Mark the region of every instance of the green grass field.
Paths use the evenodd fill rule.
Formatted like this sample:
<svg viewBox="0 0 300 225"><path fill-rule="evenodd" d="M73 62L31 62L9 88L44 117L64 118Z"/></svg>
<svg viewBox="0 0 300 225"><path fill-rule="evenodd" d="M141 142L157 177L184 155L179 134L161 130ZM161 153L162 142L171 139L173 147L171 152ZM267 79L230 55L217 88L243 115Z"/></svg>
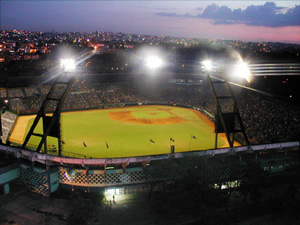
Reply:
<svg viewBox="0 0 300 225"><path fill-rule="evenodd" d="M133 107L99 110L94 110L62 113L62 117L61 121L62 127L62 139L65 143L63 146L63 154L65 155L83 157L84 155L88 158L107 158L128 157L170 153L170 145L175 145L175 152L181 152L210 149L214 148L215 136L213 129L206 124L202 119L191 110L177 107L167 107L168 111L164 110L166 106L140 106L138 107ZM148 123L142 124L138 124L133 121L123 121L121 117L113 120L109 115L110 112L124 112L128 112L134 117L136 121L151 121L158 118L162 123L167 120L173 117L180 117L182 122L173 124L154 124ZM32 137L28 144L37 145L39 139L36 137ZM57 139L49 137L48 144L57 144ZM26 134L34 121L32 118L28 123L26 130ZM220 147L225 144L224 140L219 138L218 146ZM36 132L41 132L41 120ZM171 137L175 142L170 141ZM151 138L155 143L151 142ZM192 138L193 135L196 139Z"/></svg>

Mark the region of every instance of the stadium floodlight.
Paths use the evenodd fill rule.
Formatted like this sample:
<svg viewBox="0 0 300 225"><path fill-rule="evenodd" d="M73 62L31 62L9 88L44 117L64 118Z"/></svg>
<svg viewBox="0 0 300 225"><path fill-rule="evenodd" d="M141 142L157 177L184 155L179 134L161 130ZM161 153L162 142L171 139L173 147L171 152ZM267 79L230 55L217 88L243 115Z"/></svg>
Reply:
<svg viewBox="0 0 300 225"><path fill-rule="evenodd" d="M241 61L239 62L235 65L234 74L236 76L244 79L248 81L249 83L251 80L251 74L248 66L246 62Z"/></svg>
<svg viewBox="0 0 300 225"><path fill-rule="evenodd" d="M161 58L154 56L150 56L145 59L145 64L148 68L152 69L156 69L161 67L163 66L163 62Z"/></svg>
<svg viewBox="0 0 300 225"><path fill-rule="evenodd" d="M206 60L202 62L202 64L205 70L209 72L212 70L212 61L210 60Z"/></svg>
<svg viewBox="0 0 300 225"><path fill-rule="evenodd" d="M61 67L64 72L70 72L74 71L76 67L75 65L75 61L72 59L61 59Z"/></svg>

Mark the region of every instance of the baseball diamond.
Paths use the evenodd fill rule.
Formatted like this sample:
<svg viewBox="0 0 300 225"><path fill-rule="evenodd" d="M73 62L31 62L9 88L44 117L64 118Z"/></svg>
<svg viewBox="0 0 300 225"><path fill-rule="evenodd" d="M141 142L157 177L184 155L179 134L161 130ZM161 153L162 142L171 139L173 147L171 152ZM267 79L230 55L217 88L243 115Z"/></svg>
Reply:
<svg viewBox="0 0 300 225"><path fill-rule="evenodd" d="M108 158L127 157L162 154L167 154L171 152L171 146L174 146L174 152L185 152L199 150L205 150L214 148L214 141L215 137L214 128L214 123L199 111L193 109L171 106L157 105L147 106L136 106L106 109L80 111L66 112L62 113L61 124L63 147L62 156L82 158ZM10 137L10 142L21 145L32 124L35 116L20 116L18 119ZM55 143L57 143L56 138L48 137L47 142L50 154L57 154ZM38 137L32 137L28 146L36 146L38 142ZM218 139L218 147L226 147L226 142L223 137ZM37 129L42 131L41 120Z"/></svg>

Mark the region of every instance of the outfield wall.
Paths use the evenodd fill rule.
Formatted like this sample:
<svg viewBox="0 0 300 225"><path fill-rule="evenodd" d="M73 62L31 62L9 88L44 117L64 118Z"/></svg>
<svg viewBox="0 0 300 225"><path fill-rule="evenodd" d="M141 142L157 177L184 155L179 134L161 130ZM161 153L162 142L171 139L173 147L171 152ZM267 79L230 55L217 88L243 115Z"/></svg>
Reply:
<svg viewBox="0 0 300 225"><path fill-rule="evenodd" d="M119 158L94 158L90 159L74 158L61 157L45 154L38 153L33 151L17 148L5 145L0 145L0 151L4 152L7 154L13 154L17 158L22 158L28 160L32 162L36 162L47 165L79 165L83 166L96 165L122 165L125 169L129 164L136 163L148 163L146 162L161 160L173 158L181 158L190 156L211 157L217 155L224 154L228 154L232 155L243 152L247 153L251 153L257 151L265 151L275 149L286 150L299 150L299 142L284 142L282 143L278 143L258 145L242 146L238 147L204 150L189 152L164 154L160 155L141 156L137 157Z"/></svg>

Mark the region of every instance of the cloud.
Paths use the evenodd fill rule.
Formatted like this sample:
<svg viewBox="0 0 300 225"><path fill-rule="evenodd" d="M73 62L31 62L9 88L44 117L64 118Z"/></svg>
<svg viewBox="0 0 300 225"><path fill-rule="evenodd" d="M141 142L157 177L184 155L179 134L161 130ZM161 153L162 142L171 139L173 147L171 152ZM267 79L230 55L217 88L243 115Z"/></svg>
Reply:
<svg viewBox="0 0 300 225"><path fill-rule="evenodd" d="M145 6L140 6L137 8L142 9L149 9L149 7Z"/></svg>
<svg viewBox="0 0 300 225"><path fill-rule="evenodd" d="M273 2L267 2L263 5L256 5L258 6L250 5L245 10L239 9L232 9L226 6L219 6L215 4L208 5L204 10L202 8L198 7L197 10L203 10L203 12L195 16L188 13L184 14L171 13L159 12L155 14L159 16L174 17L185 17L194 18L196 17L206 19L212 19L214 24L244 24L252 26L280 27L291 26L300 26L300 5L295 5L295 7L287 10L283 7L279 7ZM283 13L284 10L287 13Z"/></svg>
<svg viewBox="0 0 300 225"><path fill-rule="evenodd" d="M181 15L182 14L172 13L159 12L155 14L159 16L170 17L185 17L192 18L196 18L196 16L194 16L188 13Z"/></svg>
<svg viewBox="0 0 300 225"><path fill-rule="evenodd" d="M300 25L300 5L290 9L284 14L282 13L283 7L277 7L274 2L268 2L263 5L253 6L255 5L248 6L245 10L237 9L233 10L225 6L218 7L220 6L213 4L209 5L203 12L202 14L198 14L198 17L208 19L213 19L215 24L223 24L242 23L253 26L281 27L288 26L295 26Z"/></svg>
<svg viewBox="0 0 300 225"><path fill-rule="evenodd" d="M154 8L155 10L159 10L168 11L170 9L166 8Z"/></svg>
<svg viewBox="0 0 300 225"><path fill-rule="evenodd" d="M155 14L159 16L170 17L182 17L182 15L179 15L175 13L167 13L163 12L159 12Z"/></svg>

